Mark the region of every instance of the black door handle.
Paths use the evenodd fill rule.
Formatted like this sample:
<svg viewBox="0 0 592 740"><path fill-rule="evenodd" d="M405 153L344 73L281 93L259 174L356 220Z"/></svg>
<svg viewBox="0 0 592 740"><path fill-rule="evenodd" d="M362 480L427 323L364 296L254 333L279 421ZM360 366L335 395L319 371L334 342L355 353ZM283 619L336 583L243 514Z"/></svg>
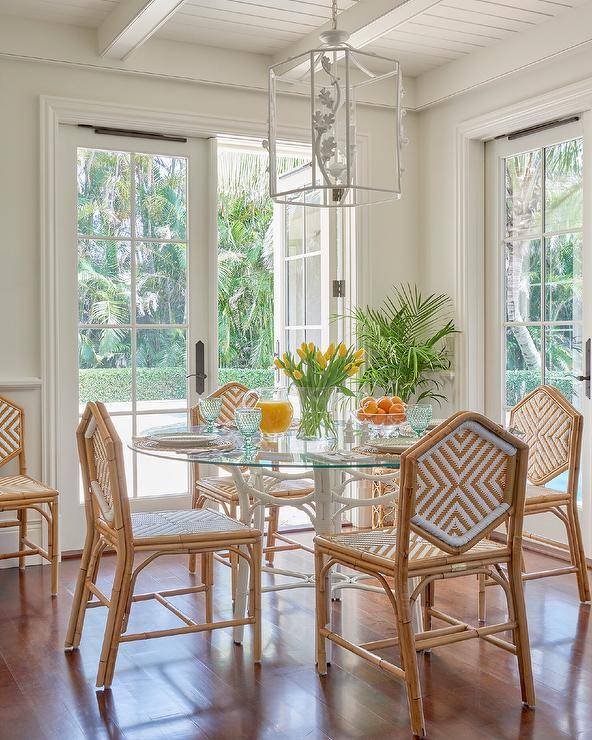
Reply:
<svg viewBox="0 0 592 740"><path fill-rule="evenodd" d="M591 397L591 339L587 338L585 345L585 366L584 375L577 376L577 381L585 381L585 394L588 399L592 398Z"/></svg>
<svg viewBox="0 0 592 740"><path fill-rule="evenodd" d="M188 375L185 377L195 377L195 387L197 394L201 395L205 389L205 381L208 377L205 371L205 351L204 353L205 346L202 340L196 342L195 347L195 368L196 372Z"/></svg>

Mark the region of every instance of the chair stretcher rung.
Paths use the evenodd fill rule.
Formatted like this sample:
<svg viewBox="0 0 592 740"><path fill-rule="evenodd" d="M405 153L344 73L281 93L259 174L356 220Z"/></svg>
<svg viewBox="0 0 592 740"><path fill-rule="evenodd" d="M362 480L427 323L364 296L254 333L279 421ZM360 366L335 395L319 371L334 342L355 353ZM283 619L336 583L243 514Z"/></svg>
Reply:
<svg viewBox="0 0 592 740"><path fill-rule="evenodd" d="M523 580L532 580L552 576L556 576L569 574L576 573L578 569L574 566L570 566L566 567L560 568L540 571L528 573L524 573L522 576Z"/></svg>
<svg viewBox="0 0 592 740"><path fill-rule="evenodd" d="M198 624L190 626L175 628L165 629L141 633L133 633L121 635L119 639L120 642L128 642L147 639L151 639L182 634L188 634L216 629L243 625L254 624L256 618L252 617L248 617L244 619L228 620L215 623Z"/></svg>
<svg viewBox="0 0 592 740"><path fill-rule="evenodd" d="M401 680L405 680L405 673L403 669L385 660L365 649L360 645L352 643L339 635L325 628L320 628L320 634L331 641L365 659L377 667L394 676Z"/></svg>
<svg viewBox="0 0 592 740"><path fill-rule="evenodd" d="M154 596L155 600L157 601L186 624L194 627L197 623L172 604L159 593L155 593Z"/></svg>

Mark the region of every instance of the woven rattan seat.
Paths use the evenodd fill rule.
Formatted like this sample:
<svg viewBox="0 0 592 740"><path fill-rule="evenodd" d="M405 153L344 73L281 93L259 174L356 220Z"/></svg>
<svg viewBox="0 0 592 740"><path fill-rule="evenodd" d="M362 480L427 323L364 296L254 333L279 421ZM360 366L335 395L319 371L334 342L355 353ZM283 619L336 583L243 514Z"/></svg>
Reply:
<svg viewBox="0 0 592 740"><path fill-rule="evenodd" d="M59 495L57 491L30 477L25 475L16 475L12 476L4 476L0 477L0 500L3 504L9 500L38 499L48 500Z"/></svg>
<svg viewBox="0 0 592 740"><path fill-rule="evenodd" d="M554 490L554 489L544 486L531 485L527 485L526 502L526 509L528 512L528 507L537 503L544 502L554 504L564 503L569 500L570 496L568 493Z"/></svg>
<svg viewBox="0 0 592 740"><path fill-rule="evenodd" d="M394 571L397 542L397 527L388 527L380 529L363 530L358 532L317 537L316 541L322 545L341 548L348 550L362 559L366 556L370 556L375 563L380 561L381 567ZM418 535L411 532L409 540L409 567L410 571L414 570L414 566L421 568L455 562L469 562L488 553L498 555L508 551L504 544L497 543L490 540L481 540L470 549L459 555L452 555Z"/></svg>
<svg viewBox="0 0 592 740"><path fill-rule="evenodd" d="M231 538L237 535L241 536L251 530L246 525L210 509L133 513L131 517L134 540L139 541L143 538L161 538L165 541L189 539L193 541L201 535L210 538L213 533L225 538Z"/></svg>

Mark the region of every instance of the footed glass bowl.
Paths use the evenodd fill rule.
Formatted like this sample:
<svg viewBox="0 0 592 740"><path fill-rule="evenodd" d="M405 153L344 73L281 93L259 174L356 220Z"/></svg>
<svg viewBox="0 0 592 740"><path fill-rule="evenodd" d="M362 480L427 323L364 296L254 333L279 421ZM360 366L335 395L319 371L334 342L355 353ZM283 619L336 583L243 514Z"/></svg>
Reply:
<svg viewBox="0 0 592 740"><path fill-rule="evenodd" d="M369 430L372 437L397 437L400 433L400 427L407 422L405 414L368 414L359 409L352 413L352 420L359 426L366 426Z"/></svg>

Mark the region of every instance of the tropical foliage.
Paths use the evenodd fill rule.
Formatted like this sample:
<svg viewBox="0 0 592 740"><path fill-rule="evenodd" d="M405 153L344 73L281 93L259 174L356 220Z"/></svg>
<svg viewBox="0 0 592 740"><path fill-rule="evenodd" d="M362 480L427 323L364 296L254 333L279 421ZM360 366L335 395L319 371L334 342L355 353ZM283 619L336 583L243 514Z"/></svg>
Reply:
<svg viewBox="0 0 592 740"><path fill-rule="evenodd" d="M444 294L423 296L417 287L408 284L395 287L393 297L388 297L379 308L358 308L353 311L358 342L366 350L366 365L360 380L361 389L372 395L379 391L388 396L398 396L406 403L413 399L417 402L426 399L440 401L444 399L443 393L438 392L442 384L439 374L451 368L450 352L447 340L455 333L455 326L451 317L452 305L450 298Z"/></svg>

